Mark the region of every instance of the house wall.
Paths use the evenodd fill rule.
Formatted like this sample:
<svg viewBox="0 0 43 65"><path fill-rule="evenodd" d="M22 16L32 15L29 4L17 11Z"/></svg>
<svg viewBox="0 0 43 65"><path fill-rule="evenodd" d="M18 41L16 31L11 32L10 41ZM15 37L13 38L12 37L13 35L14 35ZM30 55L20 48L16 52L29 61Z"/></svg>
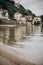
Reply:
<svg viewBox="0 0 43 65"><path fill-rule="evenodd" d="M37 21L41 22L41 19L37 17L34 17L32 24L33 23L34 25L34 22L39 22Z"/></svg>
<svg viewBox="0 0 43 65"><path fill-rule="evenodd" d="M21 18L22 16L22 14L18 12L17 11L14 15L14 18L17 20Z"/></svg>

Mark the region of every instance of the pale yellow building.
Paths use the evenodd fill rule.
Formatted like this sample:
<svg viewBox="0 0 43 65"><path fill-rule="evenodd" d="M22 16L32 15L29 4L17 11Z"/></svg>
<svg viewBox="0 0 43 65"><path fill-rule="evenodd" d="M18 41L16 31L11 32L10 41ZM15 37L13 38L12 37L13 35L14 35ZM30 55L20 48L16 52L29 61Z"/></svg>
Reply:
<svg viewBox="0 0 43 65"><path fill-rule="evenodd" d="M32 24L34 24L34 22L38 23L36 22L41 22L41 18L37 17L34 17Z"/></svg>
<svg viewBox="0 0 43 65"><path fill-rule="evenodd" d="M14 18L18 21L22 16L22 14L18 12L17 11L14 15Z"/></svg>

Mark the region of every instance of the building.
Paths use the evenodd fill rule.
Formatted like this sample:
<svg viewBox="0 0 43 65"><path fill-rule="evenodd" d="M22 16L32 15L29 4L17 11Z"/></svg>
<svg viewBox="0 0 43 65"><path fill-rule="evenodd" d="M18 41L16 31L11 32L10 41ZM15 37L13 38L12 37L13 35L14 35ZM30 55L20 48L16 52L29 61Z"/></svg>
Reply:
<svg viewBox="0 0 43 65"><path fill-rule="evenodd" d="M26 23L26 18L21 16L23 15L22 14L18 12L17 11L14 15L14 17L17 21L17 22L21 24L21 23L24 24Z"/></svg>
<svg viewBox="0 0 43 65"><path fill-rule="evenodd" d="M26 24L26 18L24 17L21 18L21 23Z"/></svg>
<svg viewBox="0 0 43 65"><path fill-rule="evenodd" d="M14 15L14 18L18 21L22 16L22 14L18 12L17 11Z"/></svg>
<svg viewBox="0 0 43 65"><path fill-rule="evenodd" d="M35 24L36 22L36 24L41 22L41 18L39 17L34 17L32 24Z"/></svg>
<svg viewBox="0 0 43 65"><path fill-rule="evenodd" d="M28 22L32 22L32 15L28 15L27 17L26 15L26 18Z"/></svg>
<svg viewBox="0 0 43 65"><path fill-rule="evenodd" d="M5 19L9 20L8 15L9 17L7 10L1 10L0 13L0 17L1 19Z"/></svg>
<svg viewBox="0 0 43 65"><path fill-rule="evenodd" d="M18 2L19 3L15 3L15 6L19 8L20 7L20 3Z"/></svg>

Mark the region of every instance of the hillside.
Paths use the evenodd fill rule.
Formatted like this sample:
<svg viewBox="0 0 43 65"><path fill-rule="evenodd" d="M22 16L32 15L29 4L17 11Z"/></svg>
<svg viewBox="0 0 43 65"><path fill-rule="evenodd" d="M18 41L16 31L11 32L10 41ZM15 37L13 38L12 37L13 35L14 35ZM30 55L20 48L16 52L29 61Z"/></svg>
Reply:
<svg viewBox="0 0 43 65"><path fill-rule="evenodd" d="M23 16L28 15L32 15L33 14L30 10L26 10L20 3L20 7L19 8L15 6L15 2L14 1L6 0L0 0L0 4L4 10L5 8L7 11L8 9L9 17L13 17L13 16L15 12L19 12L22 13ZM12 13L11 14L11 12L12 12Z"/></svg>

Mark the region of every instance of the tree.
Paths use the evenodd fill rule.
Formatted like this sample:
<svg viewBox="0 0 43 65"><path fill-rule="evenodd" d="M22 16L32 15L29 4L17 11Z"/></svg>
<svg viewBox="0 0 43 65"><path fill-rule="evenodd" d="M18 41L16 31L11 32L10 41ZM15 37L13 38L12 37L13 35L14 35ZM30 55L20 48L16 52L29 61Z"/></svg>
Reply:
<svg viewBox="0 0 43 65"><path fill-rule="evenodd" d="M43 24L43 15L41 15L41 21Z"/></svg>
<svg viewBox="0 0 43 65"><path fill-rule="evenodd" d="M19 8L15 6L15 1L11 0L0 0L0 4L2 7L2 9L4 9L8 11L9 17L13 17L13 16L15 12L19 12L24 16L31 15L34 14L30 11L32 10L26 9L20 4L20 7Z"/></svg>
<svg viewBox="0 0 43 65"><path fill-rule="evenodd" d="M8 13L10 18L13 18L14 13L14 9L12 5L13 4L6 3L8 8Z"/></svg>
<svg viewBox="0 0 43 65"><path fill-rule="evenodd" d="M5 1L4 0L2 1L0 0L0 4L3 9L7 9L7 6Z"/></svg>
<svg viewBox="0 0 43 65"><path fill-rule="evenodd" d="M14 5L15 5L15 2L14 1L10 1L11 4Z"/></svg>

